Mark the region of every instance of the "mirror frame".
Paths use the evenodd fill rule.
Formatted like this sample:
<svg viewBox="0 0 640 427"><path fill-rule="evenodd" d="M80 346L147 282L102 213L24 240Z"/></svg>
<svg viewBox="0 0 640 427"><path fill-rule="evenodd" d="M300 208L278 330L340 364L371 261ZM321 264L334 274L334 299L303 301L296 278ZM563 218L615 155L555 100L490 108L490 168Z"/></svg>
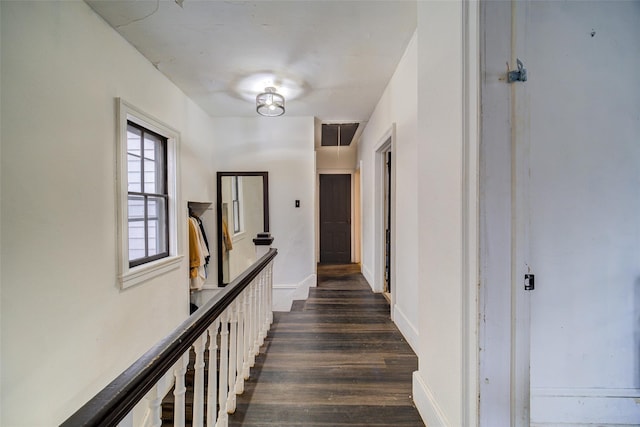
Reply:
<svg viewBox="0 0 640 427"><path fill-rule="evenodd" d="M217 257L218 263L217 267L218 271L218 286L223 287L229 284L224 282L222 264L222 218L221 214L222 210L222 177L245 176L261 176L263 179L263 222L264 220L263 232L269 232L269 209L268 186L268 172L239 172L217 172L217 185L216 187L217 195Z"/></svg>

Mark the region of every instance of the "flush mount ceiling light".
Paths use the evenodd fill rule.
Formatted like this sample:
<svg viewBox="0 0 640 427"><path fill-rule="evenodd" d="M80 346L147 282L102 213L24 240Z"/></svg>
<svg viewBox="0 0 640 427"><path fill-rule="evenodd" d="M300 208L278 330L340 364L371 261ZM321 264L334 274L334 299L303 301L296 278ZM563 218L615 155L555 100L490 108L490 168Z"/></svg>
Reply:
<svg viewBox="0 0 640 427"><path fill-rule="evenodd" d="M283 115L285 111L284 101L284 97L276 92L275 87L266 87L264 92L257 95L256 100L256 110L259 115L270 117L274 117Z"/></svg>

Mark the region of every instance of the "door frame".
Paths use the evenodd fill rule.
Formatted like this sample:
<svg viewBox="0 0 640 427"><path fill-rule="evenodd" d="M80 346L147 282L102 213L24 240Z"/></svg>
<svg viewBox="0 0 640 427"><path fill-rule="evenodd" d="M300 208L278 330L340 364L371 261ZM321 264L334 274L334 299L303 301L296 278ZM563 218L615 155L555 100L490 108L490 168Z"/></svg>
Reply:
<svg viewBox="0 0 640 427"><path fill-rule="evenodd" d="M529 272L528 179L529 137L525 111L527 92L526 82L506 83L505 60L514 70L517 57L526 59L524 34L527 4L513 1L509 3L480 2L482 69L482 111L480 161L480 224L479 313L481 321L479 327L479 423L480 427L497 425L528 426L530 421L530 293L524 290L524 274Z"/></svg>
<svg viewBox="0 0 640 427"><path fill-rule="evenodd" d="M362 260L362 203L362 187L363 189L362 180L363 180L362 173L362 168L363 162L361 159L357 164L353 176L353 184L354 192L353 196L354 204L354 210L353 214L355 219L353 223L353 229L354 233L353 237L355 250L353 255L354 257L354 262L361 264Z"/></svg>
<svg viewBox="0 0 640 427"><path fill-rule="evenodd" d="M350 210L350 229L351 263L356 262L355 246L355 237L354 226L356 221L355 214L355 203L357 203L354 196L354 169L317 169L316 172L316 251L316 264L320 262L320 175L337 174L350 175L350 201L351 205Z"/></svg>
<svg viewBox="0 0 640 427"><path fill-rule="evenodd" d="M385 209L384 202L385 194L386 154L391 151L391 184L390 188L391 200L391 221L390 258L391 280L390 307L391 319L394 320L395 287L396 255L396 170L396 123L392 124L382 136L374 147L375 156L374 165L375 186L374 193L374 256L375 264L373 292L384 292L385 270L385 228L384 213Z"/></svg>

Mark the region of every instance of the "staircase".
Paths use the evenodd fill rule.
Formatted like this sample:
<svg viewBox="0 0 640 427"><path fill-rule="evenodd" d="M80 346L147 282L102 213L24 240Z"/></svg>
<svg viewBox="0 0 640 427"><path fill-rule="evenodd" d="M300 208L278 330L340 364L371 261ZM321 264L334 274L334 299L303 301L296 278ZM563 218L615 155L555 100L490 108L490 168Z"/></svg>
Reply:
<svg viewBox="0 0 640 427"><path fill-rule="evenodd" d="M260 427L293 426L317 427L345 426L425 426L411 400L412 374L417 368L417 358L389 317L389 303L382 294L374 294L360 273L357 265L322 266L318 268L318 287L310 289L308 300L294 301L291 312L275 312L273 324L256 359L251 378L245 382L244 394L237 396L236 412L228 418L229 426ZM192 354L186 373L186 426L192 426L194 359ZM173 426L173 391L162 401L162 426Z"/></svg>
<svg viewBox="0 0 640 427"><path fill-rule="evenodd" d="M164 425L186 426L204 426L205 419L208 426L227 427L229 414L235 412L237 396L243 393L245 380L249 378L257 356L272 322L272 268L277 249L270 249L257 261L149 350L61 424L62 427L134 426L157 427Z"/></svg>
<svg viewBox="0 0 640 427"><path fill-rule="evenodd" d="M275 312L273 325L258 356L250 378L245 384L244 395L238 396L236 412L228 418L230 426L258 427L293 426L425 426L412 401L412 374L417 368L417 358L390 318L390 305L382 294L374 294L360 272L358 264L318 266L318 287L310 289L308 300L294 302L291 312Z"/></svg>

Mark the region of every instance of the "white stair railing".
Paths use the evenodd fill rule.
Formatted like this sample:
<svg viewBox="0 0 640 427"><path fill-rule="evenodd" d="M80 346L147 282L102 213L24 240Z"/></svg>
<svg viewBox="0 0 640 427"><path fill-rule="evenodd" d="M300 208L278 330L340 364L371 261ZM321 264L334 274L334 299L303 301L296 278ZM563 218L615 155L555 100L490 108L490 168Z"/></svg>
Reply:
<svg viewBox="0 0 640 427"><path fill-rule="evenodd" d="M236 396L244 392L244 381L250 377L250 372L272 322L272 265L278 250L272 249L268 252L173 332L150 350L97 395L62 424L62 426L129 426L135 418L133 410L143 412L141 426L158 427L162 424L162 399L173 387L174 405L174 426L185 426L187 394L193 392L192 426L228 427L228 415L234 413L236 408ZM189 360L193 360L193 390L188 392L185 386Z"/></svg>

